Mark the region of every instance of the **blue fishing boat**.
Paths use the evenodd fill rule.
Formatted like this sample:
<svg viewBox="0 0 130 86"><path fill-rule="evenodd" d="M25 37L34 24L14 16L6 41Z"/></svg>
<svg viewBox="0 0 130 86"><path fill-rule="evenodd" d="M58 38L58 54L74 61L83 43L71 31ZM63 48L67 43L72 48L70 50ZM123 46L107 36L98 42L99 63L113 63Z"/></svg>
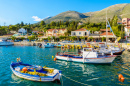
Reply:
<svg viewBox="0 0 130 86"><path fill-rule="evenodd" d="M54 47L60 48L61 46L61 44L59 43L55 44L54 43Z"/></svg>
<svg viewBox="0 0 130 86"><path fill-rule="evenodd" d="M55 45L51 43L48 43L43 45L45 48L53 48L54 46Z"/></svg>
<svg viewBox="0 0 130 86"><path fill-rule="evenodd" d="M47 82L51 81L55 81L60 82L61 73L62 72L58 70L53 68L43 67L35 65L26 64L22 62L12 62L10 66L11 69L14 74L19 77L22 78L33 81Z"/></svg>

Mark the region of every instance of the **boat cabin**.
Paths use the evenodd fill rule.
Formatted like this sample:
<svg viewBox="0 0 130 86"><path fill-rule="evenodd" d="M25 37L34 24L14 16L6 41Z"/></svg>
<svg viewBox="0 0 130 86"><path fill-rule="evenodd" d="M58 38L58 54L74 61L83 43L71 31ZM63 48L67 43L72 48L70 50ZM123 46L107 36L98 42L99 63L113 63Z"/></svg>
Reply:
<svg viewBox="0 0 130 86"><path fill-rule="evenodd" d="M83 58L97 58L98 56L97 52L94 52L92 48L88 47L90 48L86 47L88 48L83 48Z"/></svg>

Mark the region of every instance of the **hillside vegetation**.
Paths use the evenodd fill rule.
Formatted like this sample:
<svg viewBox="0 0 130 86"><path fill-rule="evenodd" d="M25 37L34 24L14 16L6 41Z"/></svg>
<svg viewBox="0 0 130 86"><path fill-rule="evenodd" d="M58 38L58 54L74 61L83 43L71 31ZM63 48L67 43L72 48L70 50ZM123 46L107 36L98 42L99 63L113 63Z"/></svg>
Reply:
<svg viewBox="0 0 130 86"><path fill-rule="evenodd" d="M129 8L130 10L130 4L115 4L117 5L113 5L102 10L94 12L82 13L81 13L74 11L67 11L59 14L51 18L45 20L46 23L49 23L53 21L79 21L79 20L86 23L87 22L99 23L100 22L105 22L106 18L106 11L107 13L107 17L111 19L112 19L114 15L117 15L118 17L119 22L122 18L127 17L129 18L130 17L130 13Z"/></svg>

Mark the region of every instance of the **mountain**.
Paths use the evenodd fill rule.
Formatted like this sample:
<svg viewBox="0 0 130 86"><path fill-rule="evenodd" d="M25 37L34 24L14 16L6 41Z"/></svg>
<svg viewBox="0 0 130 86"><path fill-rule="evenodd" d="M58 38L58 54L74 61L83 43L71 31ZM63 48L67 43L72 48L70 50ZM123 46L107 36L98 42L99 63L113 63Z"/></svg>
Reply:
<svg viewBox="0 0 130 86"><path fill-rule="evenodd" d="M73 21L81 20L83 18L87 18L87 16L81 13L74 11L68 11L61 13L53 17L46 20L45 21L46 23L50 23L52 21L69 21L67 20L72 21L75 20Z"/></svg>
<svg viewBox="0 0 130 86"><path fill-rule="evenodd" d="M89 22L87 21L96 23L101 22L105 22L106 18L106 11L107 13L107 18L113 18L114 15L117 15L119 20L119 22L122 18L126 17L130 18L130 13L129 8L130 10L130 4L115 4L117 5L113 5L102 10L93 12L81 13L74 11L69 11L63 12L55 16L44 20L46 23L50 23L52 21L67 21L67 20L71 21L75 20L73 21L77 21L79 20L83 22Z"/></svg>
<svg viewBox="0 0 130 86"><path fill-rule="evenodd" d="M83 13L85 15L90 17L82 19L81 20L81 21L86 22L88 21L97 23L98 22L104 22L106 19L106 11L107 13L107 18L111 18L115 15L117 15L119 20L120 20L125 17L130 17L130 13L129 8L130 10L130 4L115 4L117 5L113 5L104 9L100 11L93 12Z"/></svg>
<svg viewBox="0 0 130 86"><path fill-rule="evenodd" d="M43 21L45 21L51 18L53 18L49 16L43 19Z"/></svg>

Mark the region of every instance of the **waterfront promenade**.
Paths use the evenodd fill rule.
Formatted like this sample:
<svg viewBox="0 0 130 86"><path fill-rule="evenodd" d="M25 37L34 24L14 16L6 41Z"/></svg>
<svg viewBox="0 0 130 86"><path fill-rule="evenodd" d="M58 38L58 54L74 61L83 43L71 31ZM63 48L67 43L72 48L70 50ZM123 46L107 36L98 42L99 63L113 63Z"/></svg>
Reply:
<svg viewBox="0 0 130 86"><path fill-rule="evenodd" d="M50 42L53 43L60 43L62 45L81 45L79 46L86 45L88 43L89 43L93 46L98 46L99 44L100 43L104 43L105 45L106 42L91 42L77 43L69 43L55 42ZM27 46L35 46L33 45L38 46L40 44L44 43L42 42L35 42L37 41L30 42L26 41L22 41L20 42L14 42L14 45L18 45ZM123 48L127 49L130 45L129 46L130 43L119 43L120 47ZM107 43L107 45L113 45L113 46L118 44L114 43Z"/></svg>

